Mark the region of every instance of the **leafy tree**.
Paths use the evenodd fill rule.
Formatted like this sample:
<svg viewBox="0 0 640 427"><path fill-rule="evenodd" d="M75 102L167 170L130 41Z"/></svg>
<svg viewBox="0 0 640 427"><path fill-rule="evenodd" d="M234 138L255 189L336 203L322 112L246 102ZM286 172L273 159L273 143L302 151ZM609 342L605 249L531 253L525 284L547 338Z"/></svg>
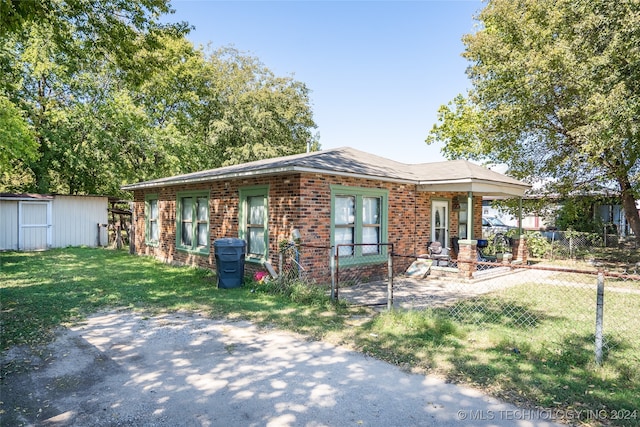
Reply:
<svg viewBox="0 0 640 427"><path fill-rule="evenodd" d="M0 94L0 139L6 143L6 150L0 150L0 167L4 169L11 168L15 161L31 160L37 158L37 145L29 128L20 111L10 102L8 98Z"/></svg>
<svg viewBox="0 0 640 427"><path fill-rule="evenodd" d="M315 128L306 85L289 77L277 77L257 59L243 54L232 48L222 48L210 52L206 49L194 49L187 40L168 40L158 61L163 64L141 87L137 95L144 99L145 108L154 123L166 127L169 123L175 131L174 140L167 149L174 158L174 173L185 173L255 160L305 152L307 142L312 141L312 147L318 149L316 138L311 131Z"/></svg>
<svg viewBox="0 0 640 427"><path fill-rule="evenodd" d="M167 0L144 0L133 2L114 0L63 1L53 0L9 1L0 4L0 89L8 94L14 106L25 113L25 121L37 144L38 155L25 162L20 172L22 185L16 185L16 172L2 175L0 185L5 188L44 192L54 191L76 193L108 192L120 188L114 177L123 169L116 167L138 154L119 145L123 136L139 130L144 123L135 109L126 111L110 109L110 105L122 101L125 87L131 88L146 78L156 65L154 61L139 62L140 52L160 49L162 39L168 37L182 37L187 30L187 24L160 24L160 14L172 12ZM137 116L139 126L126 128L134 120L123 120L122 113ZM0 149L11 142L0 139Z"/></svg>
<svg viewBox="0 0 640 427"><path fill-rule="evenodd" d="M533 0L489 0L478 16L481 26L478 31L464 36L465 50L463 56L471 62L467 72L473 85L465 96L460 95L439 110L439 121L433 128L426 142L445 141L445 155L451 158L465 157L503 163L509 165L509 173L518 178L545 183L545 191L566 194L571 190L616 184L625 213L635 235L640 239L640 219L634 203L640 191L640 69L640 2L596 0L588 1L560 0L552 2Z"/></svg>
<svg viewBox="0 0 640 427"><path fill-rule="evenodd" d="M150 150L144 150L148 144L146 118L128 98L129 92L120 86L126 86L117 76L117 69L106 60L95 58L92 63L85 57L83 67L75 68L65 61L66 54L58 51L50 36L50 29L45 26L32 26L30 35L14 45L12 52L13 61L5 61L13 70L21 70L14 80L3 82L25 114L31 131L37 142L38 155L24 162L25 173L32 176L31 184L21 190L42 192L81 193L111 193L119 189L118 177L134 179L135 171L144 176L145 168L138 163ZM9 141L0 141L3 145Z"/></svg>
<svg viewBox="0 0 640 427"><path fill-rule="evenodd" d="M24 34L6 38L0 49L0 65L5 73L0 85L20 107L37 142L38 155L26 161L19 177L17 171L0 178L0 188L43 192L119 194L122 184L251 160L304 151L314 128L307 90L303 84L290 78L277 77L257 60L229 49L218 50L209 56L182 37L158 36L154 47L141 47L125 69L110 57L85 55L68 61L68 51L62 51L54 40L52 26L34 25Z"/></svg>
<svg viewBox="0 0 640 427"><path fill-rule="evenodd" d="M315 139L311 132L315 125L310 107L309 91L305 85L289 77L277 77L256 58L242 55L234 49L224 48L215 51L208 59L209 81L214 82L213 99L217 99L223 105L219 112L205 123L210 130L207 136L207 142L203 145L204 155L217 153L223 162L216 166L236 164L255 160L305 152L307 143ZM215 153L206 153L211 149Z"/></svg>
<svg viewBox="0 0 640 427"><path fill-rule="evenodd" d="M556 222L556 226L562 230L572 230L580 232L602 233L603 228L603 224L599 216L594 213L594 204L591 198L575 198L567 199L561 206L557 213Z"/></svg>
<svg viewBox="0 0 640 427"><path fill-rule="evenodd" d="M135 56L142 48L158 47L158 38L169 34L177 38L187 33L189 29L187 22L164 24L158 19L163 15L173 13L169 0L138 0L134 1L112 0L82 0L78 1L60 0L3 0L0 4L0 39L11 36L20 38L29 37L29 30L35 26L47 26L50 30L50 42L55 46L54 50L65 55L69 63L79 63L85 58L105 58L116 63L123 70L131 69L135 61Z"/></svg>

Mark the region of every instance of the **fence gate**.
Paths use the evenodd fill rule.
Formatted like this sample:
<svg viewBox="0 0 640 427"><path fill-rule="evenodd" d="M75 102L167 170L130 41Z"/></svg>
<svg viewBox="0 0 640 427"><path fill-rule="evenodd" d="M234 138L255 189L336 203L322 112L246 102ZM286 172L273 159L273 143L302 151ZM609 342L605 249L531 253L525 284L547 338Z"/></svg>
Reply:
<svg viewBox="0 0 640 427"><path fill-rule="evenodd" d="M334 257L335 275L332 285L332 299L339 299L343 292L355 305L370 306L385 306L390 310L393 305L393 243L378 243L374 244L337 244Z"/></svg>
<svg viewBox="0 0 640 427"><path fill-rule="evenodd" d="M52 246L52 204L48 201L20 201L18 204L18 250L39 250L46 249Z"/></svg>
<svg viewBox="0 0 640 427"><path fill-rule="evenodd" d="M335 301L342 297L341 292L349 299L359 305L368 306L385 306L390 310L393 305L393 243L341 244L334 246L317 246L287 242L280 247L279 256L279 280L286 282L295 281L301 281L308 284L330 284L330 298ZM385 286L382 290L378 289L381 283Z"/></svg>

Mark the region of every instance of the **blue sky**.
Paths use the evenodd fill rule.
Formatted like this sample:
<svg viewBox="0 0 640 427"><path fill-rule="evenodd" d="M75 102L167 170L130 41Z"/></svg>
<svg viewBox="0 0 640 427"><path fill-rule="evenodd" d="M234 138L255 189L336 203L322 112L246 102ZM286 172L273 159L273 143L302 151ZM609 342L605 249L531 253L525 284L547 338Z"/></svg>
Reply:
<svg viewBox="0 0 640 427"><path fill-rule="evenodd" d="M348 146L405 163L418 163L444 160L440 152L441 145L427 146L424 141L437 118L437 109L470 87L465 72L468 63L460 56L464 49L461 38L474 30L474 15L484 6L480 0L453 1L215 1L173 0L172 5L176 12L169 20L184 20L196 27L188 37L195 45L232 46L244 53L258 58L278 76L291 76L304 83L311 90L310 97L321 145L325 149Z"/></svg>

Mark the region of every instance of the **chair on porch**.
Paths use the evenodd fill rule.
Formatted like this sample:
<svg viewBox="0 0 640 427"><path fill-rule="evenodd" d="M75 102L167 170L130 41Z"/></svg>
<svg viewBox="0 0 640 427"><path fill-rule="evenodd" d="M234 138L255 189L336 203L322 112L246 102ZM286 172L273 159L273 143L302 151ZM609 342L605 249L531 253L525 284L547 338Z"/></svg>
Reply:
<svg viewBox="0 0 640 427"><path fill-rule="evenodd" d="M451 259L449 251L449 248L442 247L441 243L437 241L430 243L428 248L429 254L429 258L433 260L436 266L448 266Z"/></svg>

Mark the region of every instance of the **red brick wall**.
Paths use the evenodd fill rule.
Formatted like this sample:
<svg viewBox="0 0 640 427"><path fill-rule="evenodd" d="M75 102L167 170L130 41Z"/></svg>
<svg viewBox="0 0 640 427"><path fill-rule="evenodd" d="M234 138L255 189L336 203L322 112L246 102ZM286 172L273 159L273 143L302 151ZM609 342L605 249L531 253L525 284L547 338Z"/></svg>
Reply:
<svg viewBox="0 0 640 427"><path fill-rule="evenodd" d="M330 246L331 220L331 185L338 185L362 188L386 189L389 193L389 200L388 243L394 243L394 251L402 253L415 253L417 243L425 231L416 228L416 194L414 185L408 185L388 183L372 180L329 176L318 174L305 174L301 177L300 206L300 223L296 227L300 230L303 243L307 245ZM322 275L330 273L328 255L314 260L309 267L312 275L320 280ZM305 268L309 261L305 260Z"/></svg>
<svg viewBox="0 0 640 427"><path fill-rule="evenodd" d="M478 196L473 198L473 205L474 203L473 212L473 220L474 240L482 239L482 196Z"/></svg>
<svg viewBox="0 0 640 427"><path fill-rule="evenodd" d="M225 181L216 181L204 184L178 185L169 187L134 191L136 253L154 256L166 262L173 262L215 269L213 242L218 238L238 236L238 200L240 188L259 185L269 185L269 247L270 261L277 269L278 261L278 243L283 240L289 240L293 229L300 230L302 244L329 247L331 226L331 185L336 185L389 190L389 200L388 243L393 243L395 253L406 255L425 254L430 240L431 202L433 198L450 200L455 196L466 199L466 193L445 193L417 192L415 185L389 183L373 180L330 176L321 174L304 173L288 175ZM210 252L208 257L176 250L176 195L179 191L210 191ZM144 208L145 194L159 194L160 243L157 248L145 245L145 231ZM328 256L315 259L310 268L312 275L329 274ZM481 197L475 197L474 202L474 227L476 236L481 236ZM457 235L458 221L458 212L450 208L450 237ZM263 267L247 263L245 267L248 275Z"/></svg>
<svg viewBox="0 0 640 427"><path fill-rule="evenodd" d="M239 188L260 185L270 185L270 192L268 200L269 212L270 254L277 250L277 242L289 236L291 230L289 224L298 217L299 213L297 192L299 176L287 177L256 178L230 181L216 181L204 184L183 185L134 191L136 234L135 232L136 253L154 256L165 261L198 266L215 269L215 256L212 243L217 239L227 237L238 237L239 232L238 211ZM176 250L176 201L177 193L186 191L209 191L210 252L208 256L193 254L184 251ZM160 244L156 247L145 245L145 230L144 207L145 194L157 194L159 201ZM250 271L252 266L247 266ZM275 258L277 264L277 252Z"/></svg>

